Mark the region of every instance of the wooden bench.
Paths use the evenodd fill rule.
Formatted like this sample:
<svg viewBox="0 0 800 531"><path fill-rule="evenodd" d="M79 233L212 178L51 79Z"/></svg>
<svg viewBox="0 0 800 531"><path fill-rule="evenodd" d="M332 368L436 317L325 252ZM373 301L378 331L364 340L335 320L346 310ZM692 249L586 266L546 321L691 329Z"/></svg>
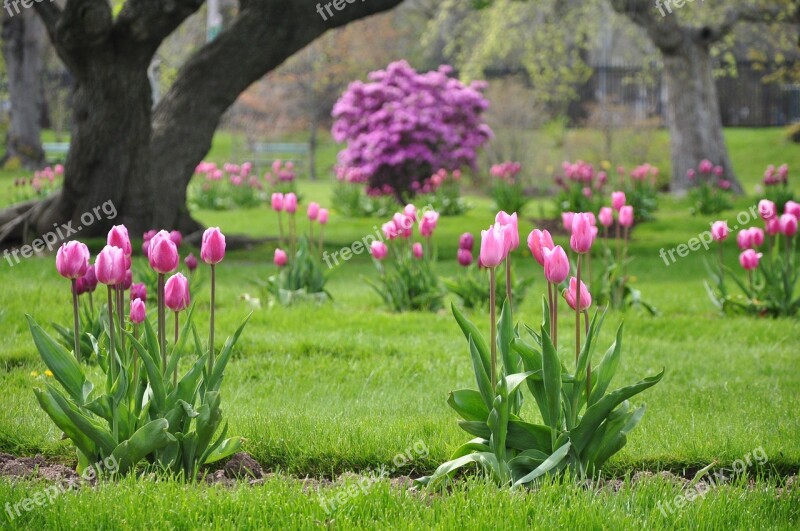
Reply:
<svg viewBox="0 0 800 531"><path fill-rule="evenodd" d="M310 161L310 145L306 143L254 143L250 145L250 151L252 155L251 161L260 172L271 171L271 164L276 160L280 160L284 162L291 161L299 168L301 163Z"/></svg>
<svg viewBox="0 0 800 531"><path fill-rule="evenodd" d="M48 143L43 143L43 147L47 159L63 163L66 159L70 146L70 142L52 142Z"/></svg>

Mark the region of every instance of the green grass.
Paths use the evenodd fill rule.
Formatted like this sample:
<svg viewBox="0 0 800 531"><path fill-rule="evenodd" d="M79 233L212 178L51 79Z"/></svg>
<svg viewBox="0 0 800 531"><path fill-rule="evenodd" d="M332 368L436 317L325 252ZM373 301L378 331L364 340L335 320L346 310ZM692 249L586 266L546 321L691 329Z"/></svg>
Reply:
<svg viewBox="0 0 800 531"><path fill-rule="evenodd" d="M465 342L448 310L435 314L391 314L363 280L376 275L370 260L362 255L330 271L331 305L256 310L226 374L223 399L231 433L246 437L245 449L267 468L281 473L256 488L193 488L170 481L131 480L69 495L14 522L25 527L140 527L152 523L178 529L201 527L313 527L329 523L340 527L482 528L503 518L500 527L649 528L793 528L800 519L797 489L779 496L774 486L800 467L800 419L798 415L800 322L795 319L756 319L720 316L709 303L703 287L705 250L666 265L659 255L707 229L711 219L689 217L687 201L663 197L656 221L636 228L633 237L631 270L645 298L662 312L657 318L634 312L608 314L599 349L611 343L616 324L625 320L623 359L615 384L621 385L667 368L663 381L634 400L647 405L647 413L623 450L609 462L608 474L622 477L637 470L693 470L715 461L723 467L761 447L769 459L765 466L748 471L764 475L752 486L731 484L665 518L655 506L674 498L680 487L657 478L623 486L619 493L596 493L579 486L551 484L529 493L509 494L475 480L463 483L452 493L428 497L405 493L382 482L329 515L321 508L317 488L305 489L294 477L335 477L345 471L364 473L391 465L394 456L421 441L429 451L394 472L415 477L430 472L470 436L460 430L445 400L449 390L474 386ZM0 267L0 383L7 403L0 413L0 451L21 455L43 454L72 464L74 453L35 402L32 391L45 377L30 374L44 371L23 320L29 312L41 323L70 322L69 285L56 274L51 256ZM219 269L217 334L221 342L251 310L241 295L261 296L251 280L273 273L271 245L230 253ZM478 231L492 223L491 203L483 197L469 197L474 209L459 218L442 218L436 236L442 274L454 274L458 234ZM274 214L264 208L245 211L196 213L204 223L221 226L225 232L260 236L278 233ZM763 138L746 129L733 159L752 187L769 161L791 161L798 153L772 146L777 137L765 135L760 147L746 148L744 138ZM326 230L328 253L372 233L381 219L342 219L334 213ZM514 317L534 326L539 323L543 284L533 261L521 249L515 259L520 274L537 275L537 283ZM0 481L0 502L18 501L47 486L40 483ZM330 184L300 182L305 199L330 203ZM198 325L208 322L208 292L196 293ZM543 197L527 208L530 217L550 208L550 200ZM738 199L736 209L721 217L730 219L754 202L754 197ZM736 268L735 241L724 246L728 264ZM348 487L339 485L322 490L326 499ZM489 320L481 313L471 314L485 332ZM563 341L561 355L569 364L569 341ZM573 325L568 316L562 316L561 331ZM520 224L525 233L533 227L527 221ZM732 144L739 131L728 132Z"/></svg>

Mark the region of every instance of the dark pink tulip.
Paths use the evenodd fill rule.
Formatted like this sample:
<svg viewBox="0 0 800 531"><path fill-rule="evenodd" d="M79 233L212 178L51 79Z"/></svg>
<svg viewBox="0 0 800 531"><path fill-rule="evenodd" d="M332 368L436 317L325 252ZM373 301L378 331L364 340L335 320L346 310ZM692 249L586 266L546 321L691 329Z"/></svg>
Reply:
<svg viewBox="0 0 800 531"><path fill-rule="evenodd" d="M420 234L424 237L430 237L433 233L436 228L438 222L439 216L438 212L432 211L426 211L423 215L419 222Z"/></svg>
<svg viewBox="0 0 800 531"><path fill-rule="evenodd" d="M116 286L124 283L127 271L124 251L118 247L110 246L106 246L99 254L96 258L95 265L95 273L99 282L108 286Z"/></svg>
<svg viewBox="0 0 800 531"><path fill-rule="evenodd" d="M775 236L781 232L781 228L779 218L773 216L765 221L765 229L767 234L771 236Z"/></svg>
<svg viewBox="0 0 800 531"><path fill-rule="evenodd" d="M584 213L576 213L573 219L572 232L570 240L570 245L573 251L579 254L583 254L588 253L592 246L594 240L592 228L590 221L589 216ZM622 218L620 222L622 225Z"/></svg>
<svg viewBox="0 0 800 531"><path fill-rule="evenodd" d="M276 212L281 212L284 208L284 194L280 193L273 193L271 197L271 205L272 209Z"/></svg>
<svg viewBox="0 0 800 531"><path fill-rule="evenodd" d="M714 240L719 242L724 241L728 237L729 231L726 221L715 221L711 227L711 233Z"/></svg>
<svg viewBox="0 0 800 531"><path fill-rule="evenodd" d="M380 261L386 258L388 254L388 249L384 242L379 241L375 241L371 243L370 250L371 254L375 259Z"/></svg>
<svg viewBox="0 0 800 531"><path fill-rule="evenodd" d="M412 250L413 256L417 259L422 259L424 253L423 248L421 243L417 242L412 245Z"/></svg>
<svg viewBox="0 0 800 531"><path fill-rule="evenodd" d="M312 202L308 205L307 212L307 216L309 220L313 221L318 219L320 209L320 205L316 202Z"/></svg>
<svg viewBox="0 0 800 531"><path fill-rule="evenodd" d="M790 200L786 203L784 211L787 214L791 214L800 220L800 203L795 202Z"/></svg>
<svg viewBox="0 0 800 531"><path fill-rule="evenodd" d="M130 317L131 321L135 324L140 324L145 321L146 315L146 310L145 301L141 299L137 298L132 300L130 304Z"/></svg>
<svg viewBox="0 0 800 531"><path fill-rule="evenodd" d="M60 275L65 278L75 280L85 275L89 267L90 254L87 246L80 242L72 241L63 244L58 250L56 258L56 267Z"/></svg>
<svg viewBox="0 0 800 531"><path fill-rule="evenodd" d="M467 250L471 252L474 247L474 236L470 233L465 233L460 236L459 242L459 249Z"/></svg>
<svg viewBox="0 0 800 531"><path fill-rule="evenodd" d="M127 257L132 254L132 248L127 228L123 225L114 226L109 232L107 239L107 244L122 249Z"/></svg>
<svg viewBox="0 0 800 531"><path fill-rule="evenodd" d="M748 249L740 254L739 260L741 265L744 269L749 271L757 269L759 265L760 258L763 256L762 253L756 253L756 251L752 249Z"/></svg>
<svg viewBox="0 0 800 531"><path fill-rule="evenodd" d="M182 233L176 230L172 230L169 234L171 241L177 246L175 247L180 247L183 238Z"/></svg>
<svg viewBox="0 0 800 531"><path fill-rule="evenodd" d="M570 277L568 289L564 291L564 296L569 306L576 311L583 311L589 308L592 303L592 297L586 286L582 281L580 284L580 308L576 310L577 286L577 279L574 277Z"/></svg>
<svg viewBox="0 0 800 531"><path fill-rule="evenodd" d="M224 236L218 227L209 227L204 233L202 238L201 253L201 259L208 264L216 264L222 261L225 255L226 247L226 241Z"/></svg>
<svg viewBox="0 0 800 531"><path fill-rule="evenodd" d="M760 247L764 242L765 237L764 230L760 228L756 227L752 227L748 230L750 231L750 236L752 240L752 245L755 247Z"/></svg>
<svg viewBox="0 0 800 531"><path fill-rule="evenodd" d="M77 295L81 295L86 293L89 292L89 291L86 284L85 277L81 277L76 280L75 289Z"/></svg>
<svg viewBox="0 0 800 531"><path fill-rule="evenodd" d="M194 255L190 253L184 260L184 262L190 272L191 272L195 271L198 265L198 263L197 259Z"/></svg>
<svg viewBox="0 0 800 531"><path fill-rule="evenodd" d="M125 279L122 285L123 289L123 290L127 290L131 288L132 284L132 270L130 269L126 269Z"/></svg>
<svg viewBox="0 0 800 531"><path fill-rule="evenodd" d="M460 265L466 267L470 266L473 262L473 258L471 250L463 248L460 248L457 255L458 261Z"/></svg>
<svg viewBox="0 0 800 531"><path fill-rule="evenodd" d="M147 286L143 283L137 283L131 285L130 292L130 296L131 300L141 299L143 302L147 302Z"/></svg>
<svg viewBox="0 0 800 531"><path fill-rule="evenodd" d="M774 202L764 199L758 203L758 207L759 213L763 220L766 221L776 216L776 207Z"/></svg>
<svg viewBox="0 0 800 531"><path fill-rule="evenodd" d="M548 230L542 231L538 229L534 229L528 236L527 243L530 251L535 259L540 265L544 266L544 249L554 249L554 242Z"/></svg>
<svg viewBox="0 0 800 531"><path fill-rule="evenodd" d="M161 274L167 274L172 272L178 267L179 257L176 245L170 238L166 231L159 231L150 241L148 252L149 263L154 270Z"/></svg>
<svg viewBox="0 0 800 531"><path fill-rule="evenodd" d="M85 283L86 291L89 292L94 292L97 286L98 282L95 274L94 265L90 265L87 270L82 279Z"/></svg>
<svg viewBox="0 0 800 531"><path fill-rule="evenodd" d="M753 246L753 239L751 233L749 229L742 229L737 235L737 244L740 250L745 250ZM713 230L712 235L713 237Z"/></svg>
<svg viewBox="0 0 800 531"><path fill-rule="evenodd" d="M165 295L164 299L166 307L175 312L182 311L189 307L190 302L189 283L185 276L180 273L177 273L169 278L166 282L165 287Z"/></svg>
<svg viewBox="0 0 800 531"><path fill-rule="evenodd" d="M288 262L288 258L287 254L284 250L280 249L276 249L274 253L274 257L273 261L276 266L280 268L286 266Z"/></svg>
<svg viewBox="0 0 800 531"><path fill-rule="evenodd" d="M797 233L798 229L798 219L794 215L790 214L783 214L780 218L780 227L781 233L788 237L792 237Z"/></svg>
<svg viewBox="0 0 800 531"><path fill-rule="evenodd" d="M618 212L626 203L626 196L624 192L620 191L612 192L612 208Z"/></svg>

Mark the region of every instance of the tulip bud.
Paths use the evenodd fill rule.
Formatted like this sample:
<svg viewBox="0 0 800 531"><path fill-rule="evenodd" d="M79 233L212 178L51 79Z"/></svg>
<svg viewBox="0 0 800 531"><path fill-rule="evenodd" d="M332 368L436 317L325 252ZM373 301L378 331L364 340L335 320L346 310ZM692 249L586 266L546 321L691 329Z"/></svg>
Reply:
<svg viewBox="0 0 800 531"><path fill-rule="evenodd" d="M506 258L507 246L505 239L507 235L506 231L501 227L497 225L491 225L487 231L481 231L481 238L480 261L483 267L491 268L496 267Z"/></svg>
<svg viewBox="0 0 800 531"><path fill-rule="evenodd" d="M370 251L373 257L377 260L383 260L388 254L388 248L383 242L379 241L373 241L371 244Z"/></svg>
<svg viewBox="0 0 800 531"><path fill-rule="evenodd" d="M180 247L180 246L182 242L182 233L176 230L174 230L169 233L170 240L177 246L175 247Z"/></svg>
<svg viewBox="0 0 800 531"><path fill-rule="evenodd" d="M307 211L307 216L309 220L313 221L317 219L319 215L320 208L319 204L315 202L311 202L308 206Z"/></svg>
<svg viewBox="0 0 800 531"><path fill-rule="evenodd" d="M776 207L774 202L764 199L758 203L758 207L759 213L763 220L766 221L776 216Z"/></svg>
<svg viewBox="0 0 800 531"><path fill-rule="evenodd" d="M222 261L225 255L226 247L226 241L224 236L218 227L209 227L204 233L202 238L201 253L201 259L206 263L211 265L216 264Z"/></svg>
<svg viewBox="0 0 800 531"><path fill-rule="evenodd" d="M423 257L423 248L421 243L417 242L413 244L412 249L413 256L417 259L422 259Z"/></svg>
<svg viewBox="0 0 800 531"><path fill-rule="evenodd" d="M132 301L137 299L141 299L145 303L147 299L147 286L143 283L132 284L130 291L130 297Z"/></svg>
<svg viewBox="0 0 800 531"><path fill-rule="evenodd" d="M780 220L775 215L765 221L765 227L766 233L771 236L775 236L781 232Z"/></svg>
<svg viewBox="0 0 800 531"><path fill-rule="evenodd" d="M81 277L85 284L85 288L86 292L94 292L97 286L98 282L97 278L95 274L94 265L89 265L86 272L83 277Z"/></svg>
<svg viewBox="0 0 800 531"><path fill-rule="evenodd" d="M180 273L177 273L169 278L166 282L164 299L166 307L175 312L178 312L187 309L190 303L189 283L185 276Z"/></svg>
<svg viewBox="0 0 800 531"><path fill-rule="evenodd" d="M190 272L192 272L196 270L198 266L198 261L196 257L192 254L190 253L184 260L184 262Z"/></svg>
<svg viewBox="0 0 800 531"><path fill-rule="evenodd" d="M89 267L90 254L87 246L80 242L72 241L63 244L58 250L56 258L56 267L60 275L68 279L77 279L85 275Z"/></svg>
<svg viewBox="0 0 800 531"><path fill-rule="evenodd" d="M150 241L148 252L149 263L154 270L161 274L166 274L175 270L178 266L179 258L177 247L171 239L166 231L159 231Z"/></svg>
<svg viewBox="0 0 800 531"><path fill-rule="evenodd" d="M765 236L764 232L761 228L755 227L751 227L749 230L752 241L752 245L755 247L760 247L764 242Z"/></svg>
<svg viewBox="0 0 800 531"><path fill-rule="evenodd" d="M459 243L459 249L467 250L471 252L474 247L474 236L470 233L464 233L460 236Z"/></svg>
<svg viewBox="0 0 800 531"><path fill-rule="evenodd" d="M619 222L622 227L632 227L634 223L635 219L633 206L626 205L619 208Z"/></svg>
<svg viewBox="0 0 800 531"><path fill-rule="evenodd" d="M762 253L757 253L752 249L748 249L740 254L739 260L741 265L744 269L749 271L757 269L759 265L760 258L763 256Z"/></svg>
<svg viewBox="0 0 800 531"><path fill-rule="evenodd" d="M107 244L111 246L117 247L123 250L126 256L130 256L132 253L132 247L127 229L124 225L113 226L109 233L108 232Z"/></svg>
<svg viewBox="0 0 800 531"><path fill-rule="evenodd" d="M614 221L613 216L613 212L612 208L606 207L601 207L599 214L599 220L602 226L606 227L610 227Z"/></svg>
<svg viewBox="0 0 800 531"><path fill-rule="evenodd" d="M589 216L584 213L576 213L573 219L572 232L570 240L570 245L573 251L580 254L588 253L592 246L594 238ZM622 225L622 218L620 222Z"/></svg>
<svg viewBox="0 0 800 531"><path fill-rule="evenodd" d="M564 291L564 296L569 306L576 311L583 311L588 309L592 303L592 297L585 284L581 280L580 287L580 308L576 310L577 294L577 279L574 277L570 277L569 288Z"/></svg>
<svg viewBox="0 0 800 531"><path fill-rule="evenodd" d="M281 212L284 208L284 194L280 193L273 193L271 197L271 205L272 209L276 212Z"/></svg>
<svg viewBox="0 0 800 531"><path fill-rule="evenodd" d="M753 243L753 239L751 233L749 229L742 229L737 235L737 244L740 250L745 250L752 247ZM712 238L713 236L713 226L712 228Z"/></svg>
<svg viewBox="0 0 800 531"><path fill-rule="evenodd" d="M626 196L624 192L620 191L612 192L612 208L618 212L626 203Z"/></svg>
<svg viewBox="0 0 800 531"><path fill-rule="evenodd" d="M296 195L293 193L287 193L284 197L283 205L286 212L292 214L296 213L297 207L297 203L298 203Z"/></svg>
<svg viewBox="0 0 800 531"><path fill-rule="evenodd" d="M127 270L124 252L121 248L111 246L107 246L97 255L95 263L95 273L99 282L109 286L124 284Z"/></svg>
<svg viewBox="0 0 800 531"><path fill-rule="evenodd" d="M715 221L711 227L711 233L714 240L719 242L723 241L728 237L729 231L726 221Z"/></svg>
<svg viewBox="0 0 800 531"><path fill-rule="evenodd" d="M546 279L550 282L555 284L559 284L565 280L568 276L570 271L570 263L565 251L561 246L556 246L551 249L545 247L542 249L544 258L544 271Z"/></svg>
<svg viewBox="0 0 800 531"><path fill-rule="evenodd" d="M495 224L503 227L507 232L505 240L507 246L506 255L511 251L516 250L519 246L518 216L516 212L510 215L503 211L501 211L496 215Z"/></svg>
<svg viewBox="0 0 800 531"><path fill-rule="evenodd" d="M283 250L279 248L275 250L273 262L277 267L281 268L287 265L288 259L287 253Z"/></svg>
<svg viewBox="0 0 800 531"><path fill-rule="evenodd" d="M126 271L124 281L122 285L123 290L127 290L131 288L132 284L132 271L129 267Z"/></svg>
<svg viewBox="0 0 800 531"><path fill-rule="evenodd" d="M554 249L554 242L548 230L542 231L538 229L534 229L529 235L527 241L528 247L536 261L541 265L544 266L544 256L543 249Z"/></svg>
<svg viewBox="0 0 800 531"><path fill-rule="evenodd" d="M146 310L145 301L139 298L131 300L130 306L130 318L133 323L137 324L141 324L145 320L146 316Z"/></svg>
<svg viewBox="0 0 800 531"><path fill-rule="evenodd" d="M408 217L414 222L416 222L417 218L417 210L414 204L407 204L404 208L404 214Z"/></svg>
<svg viewBox="0 0 800 531"><path fill-rule="evenodd" d="M798 229L798 219L794 215L790 214L783 214L780 218L780 227L781 233L788 237L792 237L797 233Z"/></svg>
<svg viewBox="0 0 800 531"><path fill-rule="evenodd" d="M473 258L471 250L463 248L460 248L457 255L459 264L462 266L467 267L471 265L473 261Z"/></svg>
<svg viewBox="0 0 800 531"><path fill-rule="evenodd" d="M329 217L329 213L328 209L324 208L320 208L318 215L318 219L317 220L320 225L326 225L328 222Z"/></svg>
<svg viewBox="0 0 800 531"><path fill-rule="evenodd" d="M439 216L438 212L432 211L426 211L420 220L419 224L420 234L424 237L431 237L437 225Z"/></svg>

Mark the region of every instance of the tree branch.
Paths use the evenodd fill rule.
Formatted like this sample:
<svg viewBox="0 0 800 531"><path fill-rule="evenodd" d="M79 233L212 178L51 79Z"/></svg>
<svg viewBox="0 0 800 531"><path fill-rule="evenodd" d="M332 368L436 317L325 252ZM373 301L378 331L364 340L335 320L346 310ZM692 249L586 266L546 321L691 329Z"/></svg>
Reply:
<svg viewBox="0 0 800 531"><path fill-rule="evenodd" d="M56 25L62 13L62 9L54 2L38 2L33 4L38 15L43 22L52 42L55 42L55 37Z"/></svg>
<svg viewBox="0 0 800 531"><path fill-rule="evenodd" d="M652 0L610 0L610 4L616 12L625 16L646 31L654 45L663 53L668 54L679 48L685 37L685 28L678 23L676 16L658 16L658 7L653 5Z"/></svg>
<svg viewBox="0 0 800 531"><path fill-rule="evenodd" d="M796 9L795 13L790 13L787 6L771 6L769 7L749 5L727 9L724 19L718 26L712 27L708 26L693 29L693 38L707 44L711 44L724 38L734 30L736 25L741 22L760 23L770 24L779 22L796 23L800 20L800 6Z"/></svg>
<svg viewBox="0 0 800 531"><path fill-rule="evenodd" d="M128 0L123 7L114 25L114 39L124 45L133 49L140 55L150 58L156 51L161 42L168 36L187 18L194 13L203 5L205 0Z"/></svg>

